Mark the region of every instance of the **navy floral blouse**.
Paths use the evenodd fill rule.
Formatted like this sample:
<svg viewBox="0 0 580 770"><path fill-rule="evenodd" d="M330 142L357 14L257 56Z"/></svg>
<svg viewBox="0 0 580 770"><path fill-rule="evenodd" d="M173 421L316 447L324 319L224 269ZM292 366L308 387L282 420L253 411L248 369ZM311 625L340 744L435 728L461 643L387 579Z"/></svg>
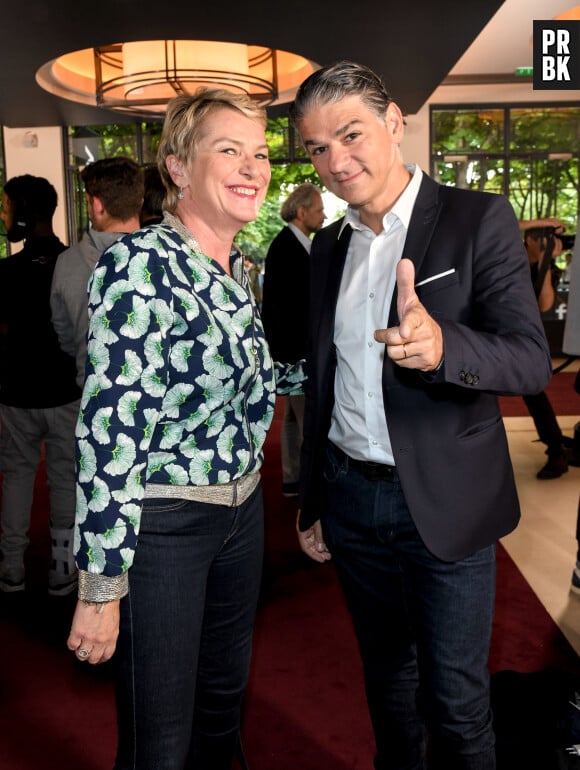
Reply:
<svg viewBox="0 0 580 770"><path fill-rule="evenodd" d="M77 429L77 461L78 471L75 552L79 570L109 578L121 576L131 566L137 543L145 482L168 485L212 485L228 483L258 470L262 463L262 448L272 420L276 394L301 393L304 376L301 365L286 366L272 362L240 252L231 252L232 277L227 275L217 263L202 254L195 240L176 219L167 214L163 224L139 230L121 238L103 253L90 283L89 311L90 319L86 377Z"/></svg>

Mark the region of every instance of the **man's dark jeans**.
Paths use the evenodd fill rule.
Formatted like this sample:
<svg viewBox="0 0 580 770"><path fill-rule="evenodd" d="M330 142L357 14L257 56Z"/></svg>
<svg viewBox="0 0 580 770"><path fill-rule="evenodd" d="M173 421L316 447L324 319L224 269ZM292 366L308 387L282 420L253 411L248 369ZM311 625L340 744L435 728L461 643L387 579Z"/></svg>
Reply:
<svg viewBox="0 0 580 770"><path fill-rule="evenodd" d="M412 521L396 473L393 481L370 480L350 464L347 456L330 446L326 472L329 513L323 517L323 532L342 584L358 638L365 675L366 692L377 745L376 770L491 770L495 768L494 739L489 701L489 677L487 669L495 590L495 546L491 546L458 563L444 563L427 551ZM469 503L466 499L465 516L469 518Z"/></svg>

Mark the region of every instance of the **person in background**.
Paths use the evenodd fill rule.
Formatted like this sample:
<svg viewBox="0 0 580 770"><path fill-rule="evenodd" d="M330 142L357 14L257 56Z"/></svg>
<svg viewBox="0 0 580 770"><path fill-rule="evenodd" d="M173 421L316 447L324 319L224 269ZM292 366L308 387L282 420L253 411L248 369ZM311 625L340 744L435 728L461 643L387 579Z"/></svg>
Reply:
<svg viewBox="0 0 580 770"><path fill-rule="evenodd" d="M570 588L571 592L580 595L580 495L579 497L576 527L576 540L577 546L576 563L573 570Z"/></svg>
<svg viewBox="0 0 580 770"><path fill-rule="evenodd" d="M163 218L163 205L165 194L165 188L159 170L156 165L150 165L145 167L143 171L144 179L144 194L142 206L140 213L140 222L141 226L156 224L160 223Z"/></svg>
<svg viewBox="0 0 580 770"><path fill-rule="evenodd" d="M566 355L580 357L580 239L576 234L569 271L570 283L563 337L562 344L562 350ZM577 375L575 386L576 392L580 392L580 375Z"/></svg>
<svg viewBox="0 0 580 770"><path fill-rule="evenodd" d="M263 547L263 509L260 475L265 437L272 420L277 386L282 393L301 390L302 366L280 367L272 362L241 255L234 245L235 234L257 216L270 180L265 110L247 96L203 88L193 96L178 96L168 104L157 160L166 189L164 222L137 231L118 240L102 254L90 284L88 361L77 435L78 485L75 541L80 593L67 645L79 660L97 664L116 654L118 741L115 769L230 770L239 741L240 713L250 662L253 622L260 588Z"/></svg>
<svg viewBox="0 0 580 770"><path fill-rule="evenodd" d="M320 188L313 184L305 183L296 187L283 202L280 215L287 224L276 236L269 247L265 263L263 295L261 315L267 340L275 360L294 363L305 357L308 325L309 279L309 259L312 235L321 229L325 218L323 201ZM302 431L304 412L304 394L284 398L284 413L281 435L282 492L284 496L296 496L298 492Z"/></svg>
<svg viewBox="0 0 580 770"><path fill-rule="evenodd" d="M524 243L528 257L532 281L540 312L545 312L551 309L555 302L556 294L552 279L551 260L562 253L562 243L556 233L564 229L564 223L554 218L543 220L537 220L526 223L531 226L524 228ZM542 390L539 394L524 395L524 401L533 420L540 439L546 446L547 462L536 474L538 479L555 479L568 471L568 452L563 435L552 405L546 392Z"/></svg>
<svg viewBox="0 0 580 770"><path fill-rule="evenodd" d="M81 241L63 252L57 261L52 282L50 301L52 314L52 321L62 349L76 359L77 381L81 389L84 383L88 324L88 282L103 251L124 234L132 232L139 227L139 218L144 192L143 174L140 168L131 158L115 157L98 160L85 167L81 173L91 226L84 234Z"/></svg>
<svg viewBox="0 0 580 770"><path fill-rule="evenodd" d="M347 215L315 235L311 255L310 324L298 534L302 550L318 563L333 558L357 632L376 747L375 770L418 770L426 765L432 770L493 770L496 766L487 664L494 606L495 541L517 526L520 510L497 394L539 393L551 376L551 361L514 212L504 196L438 185L414 165L404 165L400 148L404 133L403 114L375 72L360 64L342 62L317 70L299 88L289 114L325 187L348 203Z"/></svg>
<svg viewBox="0 0 580 770"><path fill-rule="evenodd" d="M80 403L80 390L75 380L75 363L72 357L61 350L51 321L50 304L50 288L57 257L66 247L54 233L52 221L57 205L57 192L46 178L26 174L8 179L3 188L1 217L10 243L24 241L23 249L0 261L0 468L2 476L0 591L13 593L25 591L25 561L35 479L44 448L50 503L49 521L51 545L51 563L48 576L48 593L54 596L63 596L74 592L77 582L77 573L73 553L73 528L75 507L74 440L75 425Z"/></svg>
<svg viewBox="0 0 580 770"><path fill-rule="evenodd" d="M570 268L570 283L562 347L563 352L567 355L580 357L580 239L576 236ZM580 595L580 496L579 498L576 530L577 552L577 559L572 575L571 588L572 592ZM575 424L573 452L575 465L580 458L580 422ZM580 397L580 368L576 374L574 386L575 391Z"/></svg>

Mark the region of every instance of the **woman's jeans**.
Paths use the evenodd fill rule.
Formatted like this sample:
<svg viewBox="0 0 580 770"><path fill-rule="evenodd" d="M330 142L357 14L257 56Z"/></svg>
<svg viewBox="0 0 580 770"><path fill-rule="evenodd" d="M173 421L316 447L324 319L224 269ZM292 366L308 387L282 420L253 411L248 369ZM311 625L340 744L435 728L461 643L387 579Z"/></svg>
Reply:
<svg viewBox="0 0 580 770"><path fill-rule="evenodd" d="M231 770L239 736L241 707L250 665L253 623L259 594L263 548L263 506L261 486L238 508L179 500L145 499L134 564L129 571L129 594L121 601L121 626L117 654L119 669L117 693L119 740L115 770Z"/></svg>
<svg viewBox="0 0 580 770"><path fill-rule="evenodd" d="M413 523L396 474L393 481L370 480L349 464L348 456L330 446L326 470L329 512L322 520L325 541L333 557L356 629L364 669L367 698L377 746L376 770L418 770L425 767L440 770L495 770L495 754L489 698L488 658L495 591L495 549L493 545L457 563L440 562L425 547ZM466 499L465 516L469 517L469 503Z"/></svg>

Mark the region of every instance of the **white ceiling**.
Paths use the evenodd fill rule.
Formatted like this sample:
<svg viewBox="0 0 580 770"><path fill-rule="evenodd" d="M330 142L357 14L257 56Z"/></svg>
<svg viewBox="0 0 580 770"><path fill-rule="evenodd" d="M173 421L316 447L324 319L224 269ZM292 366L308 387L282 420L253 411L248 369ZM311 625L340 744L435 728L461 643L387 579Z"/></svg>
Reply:
<svg viewBox="0 0 580 770"><path fill-rule="evenodd" d="M450 72L450 75L467 75L491 73L513 73L518 66L532 66L533 60L532 38L533 30L533 20L549 20L577 4L580 0L513 0L506 0Z"/></svg>
<svg viewBox="0 0 580 770"><path fill-rule="evenodd" d="M533 20L549 20L574 6L579 0L505 0L432 94L428 100L429 104L476 104L531 103L545 102L575 104L580 100L580 90L534 90L532 77L515 77L515 68L533 65Z"/></svg>

